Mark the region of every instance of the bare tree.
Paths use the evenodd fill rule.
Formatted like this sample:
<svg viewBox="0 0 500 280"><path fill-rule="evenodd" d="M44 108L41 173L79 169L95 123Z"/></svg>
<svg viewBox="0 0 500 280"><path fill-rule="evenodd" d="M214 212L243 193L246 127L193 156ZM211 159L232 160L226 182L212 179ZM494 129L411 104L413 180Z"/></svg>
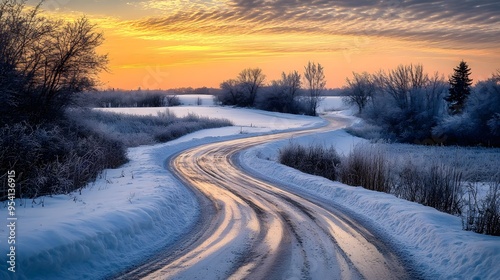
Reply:
<svg viewBox="0 0 500 280"><path fill-rule="evenodd" d="M230 79L225 81L221 83L220 87L222 91L218 96L219 101L224 105L238 105L242 97L242 93L239 87L238 81L234 79Z"/></svg>
<svg viewBox="0 0 500 280"><path fill-rule="evenodd" d="M257 103L257 107L264 110L288 113L299 113L300 109L296 101L296 99L301 89L301 76L296 70L287 74L283 71L280 80L273 80L265 95L261 95Z"/></svg>
<svg viewBox="0 0 500 280"><path fill-rule="evenodd" d="M446 90L446 84L443 76L436 73L432 76L424 73L422 65L400 65L395 69L385 72L381 71L372 76L375 83L375 92L372 97L371 101L363 113L363 117L368 121L379 126L383 135L389 139L405 142L422 143L442 143L444 138L433 133L433 129L441 117L444 109L444 102L443 95Z"/></svg>
<svg viewBox="0 0 500 280"><path fill-rule="evenodd" d="M298 71L294 71L287 74L284 72L282 72L280 80L275 80L271 82L271 86L275 92L277 92L282 99L284 103L290 104L293 103L299 92L302 84L301 80L301 76Z"/></svg>
<svg viewBox="0 0 500 280"><path fill-rule="evenodd" d="M266 77L263 73L261 68L248 68L241 71L238 76L237 80L239 84L241 89L246 95L246 99L243 104L239 105L248 106L253 106L255 102L256 97L259 90L264 84L264 82Z"/></svg>
<svg viewBox="0 0 500 280"><path fill-rule="evenodd" d="M280 83L283 89L284 95L286 99L287 99L289 103L293 103L293 102L297 96L301 88L302 84L301 79L301 75L297 72L299 71L294 71L287 74L284 73L286 72L282 72L282 77Z"/></svg>
<svg viewBox="0 0 500 280"><path fill-rule="evenodd" d="M409 64L411 65L400 65L395 69L391 70L388 74L381 72L378 76L379 80L379 84L383 87L385 92L394 98L398 107L402 109L406 109L410 108L415 100L415 94L419 89L423 88L430 78L423 71L423 66L419 64L415 65Z"/></svg>
<svg viewBox="0 0 500 280"><path fill-rule="evenodd" d="M366 71L361 74L357 73L353 73L353 79L351 80L347 77L347 83L348 85L346 89L347 96L344 98L344 102L350 105L356 105L358 108L360 114L366 105L375 92L376 87L375 86L374 78L369 74Z"/></svg>
<svg viewBox="0 0 500 280"><path fill-rule="evenodd" d="M97 73L106 69L107 56L97 54L96 50L104 41L102 34L95 31L95 25L91 24L88 19L84 17L72 22L55 21L40 16L40 4L34 8L30 9L26 6L26 1L4 0L0 5L0 74L1 100L6 102L7 106L1 109L3 117L23 118L29 121L37 121L56 116L71 102L73 94L84 90L91 89L97 84Z"/></svg>
<svg viewBox="0 0 500 280"><path fill-rule="evenodd" d="M378 83L378 87L382 93L391 96L395 103L400 109L420 112L424 111L428 111L436 114L441 109L443 93L446 85L443 76L436 73L431 77L423 71L423 65L415 65L399 65L396 69L392 70L387 74L381 71L375 79Z"/></svg>
<svg viewBox="0 0 500 280"><path fill-rule="evenodd" d="M317 109L322 98L322 94L325 88L326 82L324 73L324 69L319 63L317 64L308 61L308 65L305 68L304 76L308 90L309 94L307 97L307 99L309 114L314 116L317 115Z"/></svg>
<svg viewBox="0 0 500 280"><path fill-rule="evenodd" d="M424 109L428 115L433 117L442 115L444 111L443 97L447 89L448 84L446 82L443 75L441 75L436 71L433 76L428 78L428 80L425 85L424 90L424 94L425 98L424 103Z"/></svg>

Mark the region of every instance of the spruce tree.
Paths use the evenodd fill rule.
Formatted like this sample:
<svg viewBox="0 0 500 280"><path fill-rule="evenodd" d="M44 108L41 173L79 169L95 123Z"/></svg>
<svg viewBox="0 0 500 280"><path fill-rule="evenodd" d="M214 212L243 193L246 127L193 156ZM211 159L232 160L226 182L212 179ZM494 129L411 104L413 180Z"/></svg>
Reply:
<svg viewBox="0 0 500 280"><path fill-rule="evenodd" d="M467 63L462 60L457 68L454 68L454 73L449 82L450 83L449 94L444 98L448 103L448 107L450 114L458 114L462 113L466 100L470 94L470 87L472 84L472 79L468 78L471 73L471 70L467 64Z"/></svg>

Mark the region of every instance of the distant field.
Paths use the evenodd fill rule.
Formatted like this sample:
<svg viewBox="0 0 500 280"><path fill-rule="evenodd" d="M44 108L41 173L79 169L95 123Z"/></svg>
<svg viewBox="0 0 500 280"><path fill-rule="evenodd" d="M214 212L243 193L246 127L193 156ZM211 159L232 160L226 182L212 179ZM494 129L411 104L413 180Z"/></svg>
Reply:
<svg viewBox="0 0 500 280"><path fill-rule="evenodd" d="M178 97L181 103L181 105L188 106L193 106L197 105L206 106L211 106L215 105L214 102L214 96L212 95L178 95Z"/></svg>
<svg viewBox="0 0 500 280"><path fill-rule="evenodd" d="M178 95L179 100L183 106L197 106L199 101L201 101L200 105L205 106L215 106L214 100L214 96L210 95ZM332 96L326 96L320 104L318 112L346 110L350 107L344 105L342 101L342 97Z"/></svg>
<svg viewBox="0 0 500 280"><path fill-rule="evenodd" d="M317 117L283 114L250 109L213 106L178 106L166 108L164 107L144 108L96 108L101 111L138 115L151 115L156 116L158 113L168 111L178 117L184 117L191 113L206 117L230 119L236 126L258 128L291 129L320 124L324 121Z"/></svg>
<svg viewBox="0 0 500 280"><path fill-rule="evenodd" d="M334 96L326 96L319 105L318 112L339 111L346 110L350 109L350 106L343 104L342 99L342 97Z"/></svg>

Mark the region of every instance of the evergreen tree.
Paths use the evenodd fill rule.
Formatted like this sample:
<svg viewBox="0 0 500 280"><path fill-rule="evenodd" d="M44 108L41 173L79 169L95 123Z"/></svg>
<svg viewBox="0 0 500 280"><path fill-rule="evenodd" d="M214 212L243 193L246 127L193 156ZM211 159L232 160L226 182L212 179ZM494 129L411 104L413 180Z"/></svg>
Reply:
<svg viewBox="0 0 500 280"><path fill-rule="evenodd" d="M470 94L470 87L472 84L472 79L468 78L471 73L471 70L467 64L467 63L462 60L457 68L454 68L454 73L449 82L450 83L449 94L444 98L448 103L448 107L450 114L459 114L462 112L467 98Z"/></svg>

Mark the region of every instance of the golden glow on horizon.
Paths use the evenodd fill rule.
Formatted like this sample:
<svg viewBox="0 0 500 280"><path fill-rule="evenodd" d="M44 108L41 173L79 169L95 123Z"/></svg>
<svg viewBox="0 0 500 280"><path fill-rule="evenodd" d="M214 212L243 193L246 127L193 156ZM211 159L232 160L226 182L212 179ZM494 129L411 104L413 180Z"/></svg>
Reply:
<svg viewBox="0 0 500 280"><path fill-rule="evenodd" d="M284 12L285 16L267 10L242 12L236 9L231 1L198 0L132 1L133 8L152 15L135 18L124 18L102 14L87 14L88 18L104 33L106 41L99 51L110 55L109 73L101 74L103 86L128 89L153 88L198 87L202 86L217 87L224 80L235 77L240 70L249 67L261 67L269 80L278 78L282 71L301 70L308 61L320 62L325 68L328 87L342 87L353 72L374 72L380 69L391 69L399 64L422 63L429 74L438 71L447 76L461 59L468 61L475 80L486 78L500 67L500 46L489 41L464 43L462 48L455 48L452 39L444 36L433 38L442 34L442 30L418 20L405 22L400 16L392 20L363 21L347 8L332 8L325 11L324 15L313 15L315 11L304 8ZM72 20L81 16L83 12L65 11L46 12L48 16ZM382 10L368 9L360 13L367 17L378 17ZM435 19L442 28L456 28L444 19ZM421 33L403 32L399 35L397 28L408 30L419 28ZM498 27L482 28L487 32L499 31ZM326 24L330 17L333 24ZM407 11L402 16L411 16ZM314 17L326 17L320 20ZM288 17L297 21L289 21Z"/></svg>

